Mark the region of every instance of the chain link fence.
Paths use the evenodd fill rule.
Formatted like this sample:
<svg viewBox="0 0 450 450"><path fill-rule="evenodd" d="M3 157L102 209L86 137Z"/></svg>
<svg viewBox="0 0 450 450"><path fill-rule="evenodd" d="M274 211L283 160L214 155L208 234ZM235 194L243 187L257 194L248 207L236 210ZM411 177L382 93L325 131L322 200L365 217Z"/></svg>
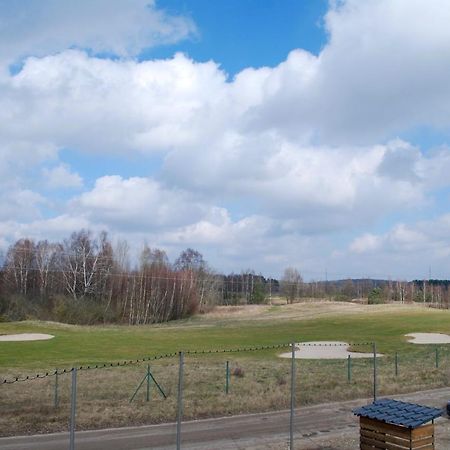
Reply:
<svg viewBox="0 0 450 450"><path fill-rule="evenodd" d="M182 449L184 421L260 412L288 410L285 431L287 446L294 448L295 436L302 432L294 426L294 412L303 406L334 401L390 395L449 385L450 367L450 348L446 345L417 347L412 351L393 352L381 355L376 354L376 345L372 343L349 344L352 351L369 353L367 358L358 358L351 355L345 359L296 359L304 344L292 344L212 351L189 351L156 356L138 360L88 365L25 376L14 376L10 373L0 380L0 436L7 436L68 431L66 448L77 449L77 432L83 430L166 423L173 423L173 432L165 445ZM289 358L277 358L281 353L291 353Z"/></svg>

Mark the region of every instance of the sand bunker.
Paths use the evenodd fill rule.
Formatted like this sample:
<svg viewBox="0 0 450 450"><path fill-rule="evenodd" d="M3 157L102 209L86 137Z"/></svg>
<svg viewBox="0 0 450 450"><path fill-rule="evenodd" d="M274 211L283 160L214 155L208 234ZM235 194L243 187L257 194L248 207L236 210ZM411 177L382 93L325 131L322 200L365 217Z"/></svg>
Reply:
<svg viewBox="0 0 450 450"><path fill-rule="evenodd" d="M410 333L408 334L404 335L410 339L410 343L417 344L446 344L450 343L450 336L446 334L440 333Z"/></svg>
<svg viewBox="0 0 450 450"><path fill-rule="evenodd" d="M373 353L349 352L348 350L349 344L344 342L334 341L317 341L313 342L307 342L296 344L297 348L295 352L295 358L302 359L347 359L349 355L353 358L369 358L373 357ZM291 358L292 356L291 352L280 354L279 356L285 358ZM376 356L383 356L379 354Z"/></svg>
<svg viewBox="0 0 450 450"><path fill-rule="evenodd" d="M22 334L21 334L0 335L0 341L29 341L44 340L48 340L54 338L54 335L35 333L24 333Z"/></svg>

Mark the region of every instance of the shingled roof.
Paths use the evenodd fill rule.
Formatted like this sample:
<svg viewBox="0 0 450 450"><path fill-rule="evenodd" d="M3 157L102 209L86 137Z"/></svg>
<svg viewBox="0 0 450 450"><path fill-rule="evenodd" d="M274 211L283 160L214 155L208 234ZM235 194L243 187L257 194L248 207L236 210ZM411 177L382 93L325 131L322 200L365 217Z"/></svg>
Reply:
<svg viewBox="0 0 450 450"><path fill-rule="evenodd" d="M398 425L413 429L418 427L442 415L444 410L411 403L404 402L391 399L381 399L368 405L352 410L355 415L372 419L391 424Z"/></svg>

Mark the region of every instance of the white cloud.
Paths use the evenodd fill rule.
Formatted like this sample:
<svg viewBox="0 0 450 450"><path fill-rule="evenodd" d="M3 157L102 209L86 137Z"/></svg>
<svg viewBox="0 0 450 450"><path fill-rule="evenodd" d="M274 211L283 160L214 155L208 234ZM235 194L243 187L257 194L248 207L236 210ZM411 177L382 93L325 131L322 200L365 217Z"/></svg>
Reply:
<svg viewBox="0 0 450 450"><path fill-rule="evenodd" d="M171 228L192 223L198 220L208 213L208 207L198 202L189 194L182 191L166 189L156 181L150 178L134 177L127 179L117 176L106 176L98 178L93 189L82 194L72 201L72 208L84 214L95 222L108 223L120 230L145 230L151 232L162 227Z"/></svg>
<svg viewBox="0 0 450 450"><path fill-rule="evenodd" d="M436 159L449 166L450 152L447 148L427 158L404 141L394 140L385 145L316 145L307 130L302 136L278 125L277 119L271 116L263 131L255 125L276 99L288 102L289 92L295 94L300 85L322 78L317 72L315 57L301 52L293 52L286 62L273 69L245 70L230 84L215 63L196 63L180 54L169 60L143 62L99 60L78 51L68 51L58 55L28 60L20 73L11 78L8 92L13 92L16 99L16 114L9 123L19 122L26 125L16 129L4 124L11 138L25 134L28 140L53 141L54 145L94 152L147 153L162 152L165 161L162 175L167 184L208 197L211 204L243 196L253 207L249 214L277 215L291 220L303 231L326 231L370 222L400 206L409 207L424 203L427 192L436 185L425 180L436 179L433 172L443 167ZM289 104L282 101L283 111L292 113ZM300 130L304 124L300 115L296 120ZM308 131L315 127L305 121ZM357 211L355 218L349 215Z"/></svg>
<svg viewBox="0 0 450 450"><path fill-rule="evenodd" d="M426 3L419 1L393 0L370 1L349 0L335 3L326 16L326 26L329 33L329 42L317 57L297 51L292 52L286 62L274 69L264 81L266 96L252 112L252 128L264 129L271 128L301 139L305 134L323 142L340 145L350 143L365 144L383 140L417 126L426 125L437 129L449 127L449 102L450 92L447 81L447 75L450 69L450 28L446 25L450 19L450 11L446 0L432 0Z"/></svg>
<svg viewBox="0 0 450 450"><path fill-rule="evenodd" d="M369 233L363 235L354 239L350 246L350 250L355 253L362 253L377 250L380 246L382 241L379 237Z"/></svg>
<svg viewBox="0 0 450 450"><path fill-rule="evenodd" d="M99 1L69 5L44 1L41 11L53 10L48 24L38 20L15 43L5 38L0 48L4 55L31 55L17 74L0 79L0 172L4 189L0 204L11 217L36 222L43 199L35 197L33 214L26 219L15 198L19 192L34 192L33 167L47 175L52 186L81 187L83 174L74 174L58 158L58 149L141 158L143 166L156 153L163 163L149 178L102 175L91 190L85 190L67 204L60 218L70 221L75 214L91 226L103 226L113 231L142 237L145 232L168 248L195 243L237 259L247 250L258 261L294 262L301 251L310 265L318 264L314 251L318 246L320 255L335 254L338 261L346 252L321 240L343 230L351 244L348 252L360 258L397 252L399 256L422 250L437 239L420 226L399 225L385 234L376 232L376 225L391 215L429 209L437 190L449 188L450 150L446 145L426 153L401 137L418 127L448 131L450 127L450 91L447 75L450 71L450 11L446 1L365 0L332 3L325 21L330 40L317 57L300 49L293 50L284 62L273 68L245 69L230 81L216 62L197 63L181 53L167 60L144 61L96 58L79 48L131 57L155 42L185 37L193 31L192 21L166 15L146 1L107 3ZM71 10L74 25L89 15L87 25L79 35L71 26L62 29ZM432 224L435 230L447 228L439 221ZM361 235L356 238L348 237L357 230ZM64 50L71 44L79 50ZM28 12L21 26L29 22ZM289 256L273 259L277 253ZM9 30L0 28L0 37Z"/></svg>
<svg viewBox="0 0 450 450"><path fill-rule="evenodd" d="M400 255L404 257L416 253L429 252L429 257L432 259L445 248L447 248L446 253L450 250L450 240L448 232L450 231L450 215L444 215L432 220L422 221L408 225L401 223L397 224L385 233L377 235L368 233L354 239L349 248L351 252L362 254L377 251ZM440 229L441 233L437 233L435 229ZM445 230L445 235L443 235L441 230Z"/></svg>
<svg viewBox="0 0 450 450"><path fill-rule="evenodd" d="M354 239L350 244L347 252L343 251L339 261L346 262L349 271L353 271L357 267L367 269L372 276L378 275L385 278L391 275L395 278L404 278L408 279L428 277L430 269L434 278L448 278L448 259L450 255L450 214L443 214L432 219L417 221L409 224L397 223L384 233L366 233Z"/></svg>
<svg viewBox="0 0 450 450"><path fill-rule="evenodd" d="M53 189L64 188L79 188L83 186L83 180L81 176L77 173L71 172L69 167L64 164L59 164L59 165L50 169L44 168L42 172L46 182L47 186Z"/></svg>
<svg viewBox="0 0 450 450"><path fill-rule="evenodd" d="M39 193L26 189L15 189L11 190L6 190L0 193L0 220L7 220L13 218L16 220L26 221L40 217L40 207L46 204L46 200Z"/></svg>
<svg viewBox="0 0 450 450"><path fill-rule="evenodd" d="M155 0L79 0L75 1L45 0L29 0L24 4L2 0L0 4L0 58L10 62L29 55L42 56L70 48L87 48L96 53L111 53L123 57L134 56L146 48L161 44L176 42L197 32L194 23L187 17L170 15L155 6Z"/></svg>
<svg viewBox="0 0 450 450"><path fill-rule="evenodd" d="M139 62L107 60L89 57L83 52L73 50L39 59L29 57L20 73L11 78L3 86L5 93L0 102L0 111L8 111L8 122L0 126L11 139L27 137L35 141L49 140L57 145L93 152L120 152L139 151L145 153L165 151L182 146L195 146L224 131L221 110L225 105L227 88L224 75L214 63L195 63L179 53L169 60ZM15 106L12 110L7 108L11 103ZM226 116L233 115L231 110Z"/></svg>
<svg viewBox="0 0 450 450"><path fill-rule="evenodd" d="M0 221L0 236L2 236L0 243L0 249L5 251L7 246L19 239L26 238L33 239L36 241L40 240L61 241L69 237L72 232L84 229L89 229L95 232L101 231L104 227L89 222L86 218L78 216L72 216L67 214L63 214L52 218L46 219L41 218L26 222L22 222L13 220L6 220Z"/></svg>

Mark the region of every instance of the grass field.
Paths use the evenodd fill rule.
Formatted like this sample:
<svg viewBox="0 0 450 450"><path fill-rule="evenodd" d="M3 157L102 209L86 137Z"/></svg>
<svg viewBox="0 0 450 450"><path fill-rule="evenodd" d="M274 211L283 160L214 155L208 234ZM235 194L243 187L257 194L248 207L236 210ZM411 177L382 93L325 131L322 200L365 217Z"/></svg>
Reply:
<svg viewBox="0 0 450 450"><path fill-rule="evenodd" d="M341 303L323 302L270 307L225 309L191 319L162 325L144 326L75 326L44 322L0 323L0 334L35 332L53 334L56 338L46 341L0 343L0 372L15 370L23 371L86 364L133 359L183 350L197 350L231 348L255 345L265 345L313 340L343 340L349 342L359 342L376 341L380 352L389 353L406 349L413 351L419 348L408 343L404 335L411 332L437 332L450 333L450 311L431 309L407 305L376 305L370 306ZM267 358L267 353L257 353L262 358ZM277 352L270 352L274 357Z"/></svg>
<svg viewBox="0 0 450 450"><path fill-rule="evenodd" d="M450 333L450 312L409 305L360 305L345 303L321 302L290 305L219 308L212 312L192 319L154 326L110 326L82 327L51 323L25 322L0 324L0 334L35 332L54 334L55 338L48 341L0 343L0 379L80 365L129 360L183 350L216 350L314 340L340 340L354 343L376 341L378 350L385 355L379 359L379 375L380 393L396 393L449 385L450 347L439 346L439 368L435 368L435 346L419 346L408 343L404 335L411 332L437 332ZM289 377L290 361L278 358L276 349L263 351L186 357L185 400L185 419L287 408L289 404ZM168 394L168 400L162 400L153 389L150 403L144 401L144 392L140 392L135 402L130 403L129 399L145 372L146 364L120 368L80 371L79 376L79 402L77 426L84 429L160 422L174 420L178 363L177 357L150 363L152 372ZM53 408L54 377L0 386L0 435L66 430L69 407L70 376L64 374L59 381L59 408ZM346 361L302 361L298 363L297 400L299 405L370 396L372 392L372 360L353 360L352 379L348 382ZM231 368L241 367L244 377L232 377L230 395L224 393L226 359L230 360ZM397 377L394 373L394 353L400 354L400 371ZM370 351L370 347L355 347L355 351Z"/></svg>

